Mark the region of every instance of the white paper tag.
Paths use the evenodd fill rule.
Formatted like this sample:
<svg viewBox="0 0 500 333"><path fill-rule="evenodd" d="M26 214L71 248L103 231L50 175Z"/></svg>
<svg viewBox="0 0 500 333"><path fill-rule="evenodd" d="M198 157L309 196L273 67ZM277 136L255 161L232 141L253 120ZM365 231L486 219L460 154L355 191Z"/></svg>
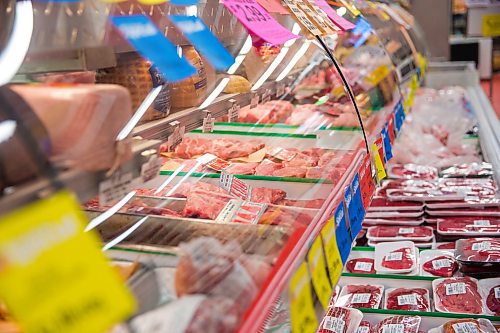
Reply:
<svg viewBox="0 0 500 333"><path fill-rule="evenodd" d="M474 226L489 226L491 225L489 220L474 220Z"/></svg>
<svg viewBox="0 0 500 333"><path fill-rule="evenodd" d="M500 299L500 287L495 287L494 290L495 298Z"/></svg>
<svg viewBox="0 0 500 333"><path fill-rule="evenodd" d="M372 270L373 264L373 263L366 262L362 262L358 261L355 265L354 270L363 271L364 271L368 272Z"/></svg>
<svg viewBox="0 0 500 333"><path fill-rule="evenodd" d="M259 103L260 99L258 94L254 94L254 95L251 99L250 105L250 109L257 107Z"/></svg>
<svg viewBox="0 0 500 333"><path fill-rule="evenodd" d="M162 165L162 159L156 155L154 155L150 157L148 161L144 163L141 167L141 178L143 183L144 183L153 179L159 176L160 169Z"/></svg>
<svg viewBox="0 0 500 333"><path fill-rule="evenodd" d="M285 92L285 84L283 83L277 83L276 90L276 95L277 97L282 96Z"/></svg>
<svg viewBox="0 0 500 333"><path fill-rule="evenodd" d="M326 329L334 333L343 333L344 331L345 325L345 321L339 318L334 317L330 316L325 316L323 323L323 329Z"/></svg>
<svg viewBox="0 0 500 333"><path fill-rule="evenodd" d="M405 333L405 328L404 324L385 324L382 329L382 333Z"/></svg>
<svg viewBox="0 0 500 333"><path fill-rule="evenodd" d="M212 117L210 113L208 113L206 117L203 119L203 123L202 132L205 133L209 133L213 132L214 128L215 119Z"/></svg>
<svg viewBox="0 0 500 333"><path fill-rule="evenodd" d="M491 243L487 241L482 241L484 242L480 242L472 244L472 250L477 251L483 251L490 250L491 248Z"/></svg>
<svg viewBox="0 0 500 333"><path fill-rule="evenodd" d="M239 117L240 105L236 103L232 103L234 104L229 108L228 113L228 122L237 122Z"/></svg>
<svg viewBox="0 0 500 333"><path fill-rule="evenodd" d="M402 234L410 234L414 233L415 228L399 228L399 232L397 233Z"/></svg>
<svg viewBox="0 0 500 333"><path fill-rule="evenodd" d="M169 152L174 150L176 146L182 142L185 132L185 126L181 126L177 125L173 125L175 126L172 134L168 136L167 143L167 147Z"/></svg>
<svg viewBox="0 0 500 333"><path fill-rule="evenodd" d="M446 268L451 267L451 263L450 260L446 259L439 259L437 260L433 260L432 263L433 269L438 270L442 268Z"/></svg>
<svg viewBox="0 0 500 333"><path fill-rule="evenodd" d="M227 203L215 219L217 222L228 223L230 222L242 203L242 201L238 199L231 199L231 200L227 202Z"/></svg>
<svg viewBox="0 0 500 333"><path fill-rule="evenodd" d="M397 261L402 260L403 253L401 252L392 252L385 256L385 260L388 261Z"/></svg>
<svg viewBox="0 0 500 333"><path fill-rule="evenodd" d="M477 329L477 327L478 326L471 322L464 322L460 323L457 323L452 325L452 327L455 333L477 333L481 332Z"/></svg>
<svg viewBox="0 0 500 333"><path fill-rule="evenodd" d="M417 298L415 294L411 294L407 295L401 295L397 297L398 303L398 305L402 306L407 305L417 305Z"/></svg>
<svg viewBox="0 0 500 333"><path fill-rule="evenodd" d="M370 333L370 328L366 326L361 326L363 327L358 327L357 331L355 332L358 333Z"/></svg>
<svg viewBox="0 0 500 333"><path fill-rule="evenodd" d="M271 93L272 93L270 89L266 89L263 94L261 99L262 103L266 103L266 102L270 101L271 97Z"/></svg>
<svg viewBox="0 0 500 333"><path fill-rule="evenodd" d="M351 304L365 304L369 302L372 295L369 293L356 293L358 294L353 294L352 301L351 299Z"/></svg>
<svg viewBox="0 0 500 333"><path fill-rule="evenodd" d="M456 295L465 294L466 292L466 287L465 283L460 283L453 283L447 284L445 285L446 291L446 295Z"/></svg>
<svg viewBox="0 0 500 333"><path fill-rule="evenodd" d="M99 202L100 206L104 206L115 202L121 199L131 191L132 187L132 179L133 177L131 172L120 174L116 173L109 178L103 181L99 185Z"/></svg>

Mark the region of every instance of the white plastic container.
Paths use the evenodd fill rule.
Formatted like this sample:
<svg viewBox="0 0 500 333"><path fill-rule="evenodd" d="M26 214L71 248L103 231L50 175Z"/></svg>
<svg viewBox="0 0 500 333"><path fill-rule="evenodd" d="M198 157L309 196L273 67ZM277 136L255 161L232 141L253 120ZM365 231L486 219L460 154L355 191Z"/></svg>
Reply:
<svg viewBox="0 0 500 333"><path fill-rule="evenodd" d="M384 273L389 274L408 273L414 270L418 267L417 260L417 251L414 243L410 241L401 241L397 242L386 242L375 244L375 268L377 272L384 274ZM403 263L405 267L398 268L396 263Z"/></svg>
<svg viewBox="0 0 500 333"><path fill-rule="evenodd" d="M420 276L442 276L440 275L434 275L430 272L424 269L424 264L432 260L432 268L436 270L440 269L445 268L446 271L450 270L453 277L454 272L458 271L458 266L454 259L453 250L424 250L420 252L419 267L420 265ZM447 257L448 260L441 259L433 260L440 257Z"/></svg>
<svg viewBox="0 0 500 333"><path fill-rule="evenodd" d="M500 278L490 278L488 279L483 279L479 280L479 290L483 299L483 305L485 310L487 314L494 316L500 316ZM492 305L492 301L495 306L499 307L495 313L488 305Z"/></svg>

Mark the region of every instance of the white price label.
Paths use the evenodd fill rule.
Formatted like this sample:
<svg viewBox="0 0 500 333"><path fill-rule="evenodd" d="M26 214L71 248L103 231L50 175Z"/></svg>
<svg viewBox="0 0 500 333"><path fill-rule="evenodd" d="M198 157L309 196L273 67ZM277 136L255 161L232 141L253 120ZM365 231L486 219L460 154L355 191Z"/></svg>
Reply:
<svg viewBox="0 0 500 333"><path fill-rule="evenodd" d="M229 108L228 113L228 122L237 122L239 117L240 105L236 103L235 103Z"/></svg>
<svg viewBox="0 0 500 333"><path fill-rule="evenodd" d="M489 226L491 225L489 220L474 220L474 226Z"/></svg>
<svg viewBox="0 0 500 333"><path fill-rule="evenodd" d="M278 97L284 95L285 91L285 84L283 83L278 83L276 87L276 96Z"/></svg>
<svg viewBox="0 0 500 333"><path fill-rule="evenodd" d="M356 293L358 294L353 294L351 302L351 304L364 304L369 303L370 299L372 295L369 293Z"/></svg>
<svg viewBox="0 0 500 333"><path fill-rule="evenodd" d="M226 190L226 191L230 191L232 182L233 182L234 177L233 175L226 172L222 171L220 175L219 182L219 186Z"/></svg>
<svg viewBox="0 0 500 333"><path fill-rule="evenodd" d="M241 205L242 201L238 199L230 199L224 207L220 212L216 219L217 222L228 223L232 220L233 216L234 216Z"/></svg>
<svg viewBox="0 0 500 333"><path fill-rule="evenodd" d="M202 132L205 133L209 133L213 132L214 128L215 119L212 117L210 113L208 113L206 117L203 119L203 123Z"/></svg>
<svg viewBox="0 0 500 333"><path fill-rule="evenodd" d="M174 129L172 134L168 137L167 142L168 151L173 151L177 145L181 143L183 139L185 131L185 126L180 126L177 124L178 125L174 125Z"/></svg>
<svg viewBox="0 0 500 333"><path fill-rule="evenodd" d="M494 290L495 298L500 299L500 287L495 287Z"/></svg>
<svg viewBox="0 0 500 333"><path fill-rule="evenodd" d="M416 228L399 228L399 234L410 234L414 233L415 229Z"/></svg>
<svg viewBox="0 0 500 333"><path fill-rule="evenodd" d="M360 328L359 326L356 332L357 333L370 333L370 328L366 326L361 326Z"/></svg>
<svg viewBox="0 0 500 333"><path fill-rule="evenodd" d="M446 295L456 295L465 294L466 292L466 287L465 283L451 283L445 285L446 291Z"/></svg>
<svg viewBox="0 0 500 333"><path fill-rule="evenodd" d="M417 305L417 295L415 294L410 294L408 295L401 295L397 297L398 303L399 306L410 305Z"/></svg>
<svg viewBox="0 0 500 333"><path fill-rule="evenodd" d="M131 191L132 187L132 172L122 174L115 174L108 179L103 181L99 185L99 205L104 206L113 203L123 198L127 194Z"/></svg>
<svg viewBox="0 0 500 333"><path fill-rule="evenodd" d="M143 183L144 183L153 179L158 176L159 176L160 169L162 165L162 159L156 155L150 157L150 159L141 166L141 178Z"/></svg>
<svg viewBox="0 0 500 333"><path fill-rule="evenodd" d="M271 93L272 93L270 89L266 89L263 94L262 97L262 103L266 103L266 102L270 101L271 97Z"/></svg>
<svg viewBox="0 0 500 333"><path fill-rule="evenodd" d="M382 329L382 333L405 333L405 328L404 324L385 324Z"/></svg>
<svg viewBox="0 0 500 333"><path fill-rule="evenodd" d="M480 242L472 244L472 250L477 251L486 251L491 249L491 243L487 241L482 241L484 242Z"/></svg>
<svg viewBox="0 0 500 333"><path fill-rule="evenodd" d="M344 331L345 325L345 321L339 318L329 316L325 316L322 328L330 331L334 333L343 333Z"/></svg>
<svg viewBox="0 0 500 333"><path fill-rule="evenodd" d="M457 323L452 325L452 327L455 333L478 333L480 332L478 329L477 325L471 322L463 322L461 323Z"/></svg>
<svg viewBox="0 0 500 333"><path fill-rule="evenodd" d="M401 252L392 252L385 256L385 260L388 261L397 261L402 260L403 253Z"/></svg>
<svg viewBox="0 0 500 333"><path fill-rule="evenodd" d="M258 94L253 94L255 95L251 98L250 107L251 109L257 107L259 103L260 99Z"/></svg>
<svg viewBox="0 0 500 333"><path fill-rule="evenodd" d="M433 269L438 270L442 268L447 268L451 267L451 263L449 259L440 259L436 260L433 260L432 263Z"/></svg>
<svg viewBox="0 0 500 333"><path fill-rule="evenodd" d="M373 264L374 263L367 262L363 262L358 261L355 265L354 270L360 271L364 271L369 272L372 270Z"/></svg>

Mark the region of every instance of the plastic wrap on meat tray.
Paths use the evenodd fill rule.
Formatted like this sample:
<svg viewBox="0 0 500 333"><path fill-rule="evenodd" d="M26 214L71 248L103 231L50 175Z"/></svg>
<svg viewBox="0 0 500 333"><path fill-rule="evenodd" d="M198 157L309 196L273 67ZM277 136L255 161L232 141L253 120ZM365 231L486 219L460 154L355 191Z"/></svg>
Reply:
<svg viewBox="0 0 500 333"><path fill-rule="evenodd" d="M449 236L453 235L458 236L500 236L500 218L492 217L456 216L458 217L442 217L433 220L437 223L437 232L444 236Z"/></svg>
<svg viewBox="0 0 500 333"><path fill-rule="evenodd" d="M459 319L450 321L436 328L431 329L428 333L466 333L470 332L479 333L497 333L497 331L490 321L484 318L476 319L468 318L470 319Z"/></svg>
<svg viewBox="0 0 500 333"><path fill-rule="evenodd" d="M494 238L473 238L469 239L461 239L456 242L456 247L455 256L458 261L464 263L470 262L491 263L500 263L500 239Z"/></svg>
<svg viewBox="0 0 500 333"><path fill-rule="evenodd" d="M375 268L377 272L392 273L408 273L416 269L417 265L416 254L416 249L414 243L410 241L402 241L398 242L385 242L376 244L375 249Z"/></svg>
<svg viewBox="0 0 500 333"><path fill-rule="evenodd" d="M456 262L452 251L434 250L425 250L420 252L420 261L421 269L420 271L422 276L430 276L449 277L453 276L458 269L458 265Z"/></svg>
<svg viewBox="0 0 500 333"><path fill-rule="evenodd" d="M376 241L390 241L403 240L424 241L428 241L432 239L433 235L433 230L431 227L419 226L374 226L374 227L368 227L367 238Z"/></svg>
<svg viewBox="0 0 500 333"><path fill-rule="evenodd" d="M354 308L370 308L375 309L379 308L381 302L384 289L383 285L358 285L350 284L343 287L341 291L340 295L335 304L336 306Z"/></svg>
<svg viewBox="0 0 500 333"><path fill-rule="evenodd" d="M385 309L392 310L414 311L418 311L427 312L431 310L430 304L429 291L425 288L394 288L390 289L387 289L385 293Z"/></svg>
<svg viewBox="0 0 500 333"><path fill-rule="evenodd" d="M480 292L483 298L484 303L484 307L486 311L489 315L498 316L500 315L500 278L490 278L488 279L481 279L479 282L479 286Z"/></svg>
<svg viewBox="0 0 500 333"><path fill-rule="evenodd" d="M243 255L238 244L231 242L224 245L212 238L201 237L186 243L181 243L180 247L182 252L176 269L175 282L176 291L179 296L190 294L197 294L201 293L216 296L226 297L235 301L234 307L243 313L256 295L258 290L270 271L270 266L260 258Z"/></svg>
<svg viewBox="0 0 500 333"><path fill-rule="evenodd" d="M355 309L348 308L342 307L329 307L316 333L355 333L358 326L362 319L363 315L359 310Z"/></svg>
<svg viewBox="0 0 500 333"><path fill-rule="evenodd" d="M429 166L412 164L405 164L403 165L390 165L387 170L387 174L389 178L398 179L429 180L436 179L438 176L438 172L437 168Z"/></svg>
<svg viewBox="0 0 500 333"><path fill-rule="evenodd" d="M380 322L376 327L375 332L378 333L418 333L421 321L421 317L417 316L394 316L385 319Z"/></svg>
<svg viewBox="0 0 500 333"><path fill-rule="evenodd" d="M480 162L482 163L472 163L460 164L448 167L441 168L440 172L439 172L442 177L447 178L473 177L489 177L493 175L492 163Z"/></svg>
<svg viewBox="0 0 500 333"><path fill-rule="evenodd" d="M357 258L349 260L346 264L346 268L350 273L367 274L375 274L376 272L374 268L374 259L370 258Z"/></svg>
<svg viewBox="0 0 500 333"><path fill-rule="evenodd" d="M432 284L433 288L433 293L434 305L437 311L441 312L445 312L469 314L482 314L484 311L482 298L479 292L477 280L469 277L452 277L433 280Z"/></svg>
<svg viewBox="0 0 500 333"><path fill-rule="evenodd" d="M385 197L377 196L373 198L371 203L367 211L369 212L380 211L422 211L424 207L422 203L411 201L390 201Z"/></svg>

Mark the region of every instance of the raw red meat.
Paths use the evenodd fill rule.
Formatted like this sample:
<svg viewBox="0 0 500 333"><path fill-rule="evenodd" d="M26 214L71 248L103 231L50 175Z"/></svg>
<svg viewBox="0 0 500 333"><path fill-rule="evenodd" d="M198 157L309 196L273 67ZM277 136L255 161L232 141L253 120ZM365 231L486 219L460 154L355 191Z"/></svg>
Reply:
<svg viewBox="0 0 500 333"><path fill-rule="evenodd" d="M330 164L335 159L339 157L339 154L335 152L331 151L324 153L320 158L317 164L321 167Z"/></svg>
<svg viewBox="0 0 500 333"><path fill-rule="evenodd" d="M292 209L284 207L269 207L266 211L262 216L258 224L286 225L309 225L313 218L313 215Z"/></svg>
<svg viewBox="0 0 500 333"><path fill-rule="evenodd" d="M404 165L395 165L388 169L388 173L391 178L422 180L432 180L438 178L438 171L435 167L411 164L406 164Z"/></svg>
<svg viewBox="0 0 500 333"><path fill-rule="evenodd" d="M448 322L443 325L443 333L463 333L461 332L487 333L481 327L479 321L474 319L459 319Z"/></svg>
<svg viewBox="0 0 500 333"><path fill-rule="evenodd" d="M171 216L182 216L181 214L172 210L166 208L160 207L153 207L149 206L143 202L139 199L137 199L124 206L127 213L141 215L148 215Z"/></svg>
<svg viewBox="0 0 500 333"><path fill-rule="evenodd" d="M455 249L455 242L450 242L446 243L438 245L436 249Z"/></svg>
<svg viewBox="0 0 500 333"><path fill-rule="evenodd" d="M210 140L205 139L191 138L185 137L180 144L176 146L175 151L175 155L180 158L188 159L198 155L202 155L209 151L212 145Z"/></svg>
<svg viewBox="0 0 500 333"><path fill-rule="evenodd" d="M321 208L325 201L325 199L300 200L296 200L284 199L279 201L275 204L286 206L290 206L306 208L317 209Z"/></svg>
<svg viewBox="0 0 500 333"><path fill-rule="evenodd" d="M191 191L187 198L183 213L183 216L188 217L194 217L206 219L215 219L227 203L233 197L227 194L217 193L207 191L199 189L194 189L196 190Z"/></svg>
<svg viewBox="0 0 500 333"><path fill-rule="evenodd" d="M380 286L364 285L348 285L344 287L346 291L345 295L339 297L336 305L341 306L352 308L378 308L382 297L383 290Z"/></svg>
<svg viewBox="0 0 500 333"><path fill-rule="evenodd" d="M374 259L370 258L355 258L357 259L352 259L347 262L346 265L347 270L352 273L369 274L375 274L376 272L374 268Z"/></svg>
<svg viewBox="0 0 500 333"><path fill-rule="evenodd" d="M381 237L398 237L427 238L433 235L432 229L428 227L423 227L417 226L413 227L387 226L377 226L369 229L367 237L372 237L376 238Z"/></svg>
<svg viewBox="0 0 500 333"><path fill-rule="evenodd" d="M255 175L266 176L272 176L273 173L277 170L281 169L284 166L280 163L278 163L268 160L269 159L264 159L260 164L260 165L255 168Z"/></svg>
<svg viewBox="0 0 500 333"><path fill-rule="evenodd" d="M318 333L346 333L350 323L351 318L350 317L350 313L348 309L339 307L330 307L324 317L317 332Z"/></svg>
<svg viewBox="0 0 500 333"><path fill-rule="evenodd" d="M415 288L409 289L403 288L399 288L389 292L387 295L386 308L389 310L419 311L430 311L430 307L428 299L428 290L423 288Z"/></svg>
<svg viewBox="0 0 500 333"><path fill-rule="evenodd" d="M468 261L481 262L500 262L500 239L490 238L474 238L470 239L460 239L457 243L456 259L464 262Z"/></svg>
<svg viewBox="0 0 500 333"><path fill-rule="evenodd" d="M228 167L224 169L224 171L230 174L247 175L253 175L257 166L259 166L259 163L233 163Z"/></svg>
<svg viewBox="0 0 500 333"><path fill-rule="evenodd" d="M442 311L461 313L480 314L483 312L481 296L478 291L478 287L475 281L467 277L458 277L446 279L439 283L434 291L435 295L436 308L440 309Z"/></svg>
<svg viewBox="0 0 500 333"><path fill-rule="evenodd" d="M496 287L491 288L489 292L486 300L486 304L489 310L493 312L495 316L499 316L500 314L500 297L498 297L500 293L500 285L494 286Z"/></svg>
<svg viewBox="0 0 500 333"><path fill-rule="evenodd" d="M439 256L428 261L423 264L422 267L425 271L435 276L447 277L451 277L458 270L458 266L456 262L452 256L446 256L442 255L444 256Z"/></svg>
<svg viewBox="0 0 500 333"><path fill-rule="evenodd" d="M326 151L323 149L321 148L317 148L313 147L307 149L302 152L304 154L318 158L318 159L325 154Z"/></svg>
<svg viewBox="0 0 500 333"><path fill-rule="evenodd" d="M481 162L483 163L469 163L457 165L450 167L441 169L442 177L456 178L461 177L485 177L492 176L493 172L491 163Z"/></svg>
<svg viewBox="0 0 500 333"><path fill-rule="evenodd" d="M286 192L282 190L278 189L262 188L253 188L251 194L251 201L253 202L260 203L275 204L283 200L286 196Z"/></svg>
<svg viewBox="0 0 500 333"><path fill-rule="evenodd" d="M273 172L272 176L277 177L287 177L300 178L304 178L306 174L307 170L306 168L298 167L284 167Z"/></svg>
<svg viewBox="0 0 500 333"><path fill-rule="evenodd" d="M296 153L298 154L289 161L283 161L282 164L286 167L311 167L316 166L318 162L318 158L316 156L312 156L302 153Z"/></svg>
<svg viewBox="0 0 500 333"><path fill-rule="evenodd" d="M423 209L423 204L422 204L418 202L410 201L391 201L389 200L385 197L374 197L372 200L370 207L368 210L372 210L370 208L374 207L381 208L389 208L386 210L393 210L397 211L399 207L410 207L413 209L407 209L410 210L419 210Z"/></svg>
<svg viewBox="0 0 500 333"><path fill-rule="evenodd" d="M231 139L216 139L212 141L212 146L209 152L213 154L222 159L227 160L233 158L241 157L245 157L263 148L264 148L265 144L258 140L243 141Z"/></svg>
<svg viewBox="0 0 500 333"><path fill-rule="evenodd" d="M373 326L369 323L371 322L365 321L361 321L360 325L359 325L357 330L356 333L373 333Z"/></svg>
<svg viewBox="0 0 500 333"><path fill-rule="evenodd" d="M421 321L421 317L417 316L395 316L384 319L380 322L375 329L375 333L418 333Z"/></svg>
<svg viewBox="0 0 500 333"><path fill-rule="evenodd" d="M447 218L441 218L437 219L438 227L438 231L445 233L465 233L470 231L475 232L498 232L500 235L500 219L493 217L449 217Z"/></svg>
<svg viewBox="0 0 500 333"><path fill-rule="evenodd" d="M285 118L292 112L293 106L290 102L286 101L279 100L275 100L259 105L253 109L247 108L240 109L238 121L243 123L264 124L273 124L277 123L284 122Z"/></svg>
<svg viewBox="0 0 500 333"><path fill-rule="evenodd" d="M401 248L391 252L384 257L382 261L382 266L391 269L396 270L405 269L409 269L414 266L415 261L413 257L414 255L412 249L408 248Z"/></svg>

